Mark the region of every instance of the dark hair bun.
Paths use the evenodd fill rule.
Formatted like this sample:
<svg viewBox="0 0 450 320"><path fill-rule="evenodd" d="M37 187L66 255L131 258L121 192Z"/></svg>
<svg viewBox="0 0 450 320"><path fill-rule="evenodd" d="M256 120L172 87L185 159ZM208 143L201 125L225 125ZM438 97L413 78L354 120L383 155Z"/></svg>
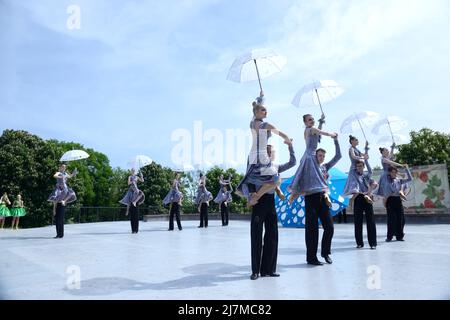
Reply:
<svg viewBox="0 0 450 320"><path fill-rule="evenodd" d="M380 153L382 153L384 149L385 148L380 147L379 149Z"/></svg>

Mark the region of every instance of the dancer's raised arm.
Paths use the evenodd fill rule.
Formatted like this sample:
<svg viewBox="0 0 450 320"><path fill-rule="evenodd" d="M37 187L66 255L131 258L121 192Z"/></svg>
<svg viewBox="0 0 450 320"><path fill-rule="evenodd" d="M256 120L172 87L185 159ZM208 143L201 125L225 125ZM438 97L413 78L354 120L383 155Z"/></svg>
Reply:
<svg viewBox="0 0 450 320"><path fill-rule="evenodd" d="M366 160L366 157L364 156L357 156L355 153L354 149L352 147L350 150L350 157L355 160L364 161Z"/></svg>
<svg viewBox="0 0 450 320"><path fill-rule="evenodd" d="M267 123L266 129L269 130L273 133L283 138L286 143L290 143L291 140L288 135L281 131L277 129L276 128L276 127L269 123Z"/></svg>
<svg viewBox="0 0 450 320"><path fill-rule="evenodd" d="M321 130L322 130L322 127L325 122L325 114L322 113L321 118L319 120L319 124L318 129Z"/></svg>
<svg viewBox="0 0 450 320"><path fill-rule="evenodd" d="M327 136L334 138L338 135L334 132L329 132L321 130L317 128L311 127L311 133L313 134Z"/></svg>

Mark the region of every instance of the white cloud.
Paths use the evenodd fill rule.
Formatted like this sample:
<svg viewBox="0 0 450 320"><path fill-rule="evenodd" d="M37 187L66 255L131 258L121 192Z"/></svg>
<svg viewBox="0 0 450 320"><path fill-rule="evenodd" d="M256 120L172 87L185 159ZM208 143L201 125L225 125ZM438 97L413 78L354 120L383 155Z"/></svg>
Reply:
<svg viewBox="0 0 450 320"><path fill-rule="evenodd" d="M388 42L435 17L443 12L442 8L447 7L448 3L443 0L428 1L422 0L395 0L373 1L368 0L348 1L328 1L324 0L303 2L292 6L285 17L279 29L272 31L271 39L280 39L273 45L288 57L289 69L291 73L300 71L317 74L329 74L337 70L345 68L355 60L367 54Z"/></svg>

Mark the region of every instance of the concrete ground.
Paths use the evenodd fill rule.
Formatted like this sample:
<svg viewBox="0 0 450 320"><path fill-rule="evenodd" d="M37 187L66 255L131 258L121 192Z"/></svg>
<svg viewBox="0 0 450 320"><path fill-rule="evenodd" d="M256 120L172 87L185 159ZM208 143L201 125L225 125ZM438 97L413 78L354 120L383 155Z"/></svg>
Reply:
<svg viewBox="0 0 450 320"><path fill-rule="evenodd" d="M208 299L440 299L450 299L450 225L406 225L406 242L384 243L386 228L384 224L377 224L379 246L377 250L363 249L355 249L352 224L336 224L333 242L333 264L316 267L307 266L305 259L304 230L279 228L278 278L261 278L251 282L249 221L230 221L229 227L222 227L217 220L212 220L208 229L197 229L197 221L183 221L183 231L167 231L168 224L164 221L141 222L139 234L131 234L129 222L114 222L66 225L64 239L53 239L55 227L47 227L14 231L6 229L0 231L0 299ZM77 279L81 280L77 289Z"/></svg>

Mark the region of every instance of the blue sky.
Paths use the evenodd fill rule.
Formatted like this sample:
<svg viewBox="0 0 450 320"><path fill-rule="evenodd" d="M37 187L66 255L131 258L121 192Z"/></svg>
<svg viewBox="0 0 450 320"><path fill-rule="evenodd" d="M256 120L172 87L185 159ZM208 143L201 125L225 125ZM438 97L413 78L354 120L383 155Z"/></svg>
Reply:
<svg viewBox="0 0 450 320"><path fill-rule="evenodd" d="M405 118L410 125L400 133L427 127L448 133L450 91L447 84L450 71L450 42L447 37L450 30L450 2L445 0L325 1L158 1L54 0L18 1L0 0L0 129L24 129L45 138L79 142L106 154L114 166L125 167L128 159L137 154L146 154L159 163L173 167L170 154L176 143L170 139L173 132L181 127L193 133L194 121L202 121L203 130L213 129L224 134L227 129L247 130L251 116L250 102L260 92L257 83L234 83L226 80L227 72L235 57L252 48L270 47L287 58L287 63L282 72L263 81L269 113L268 120L293 138L296 152L299 158L304 150L302 114L307 112L320 117L319 108L295 109L290 103L296 91L304 84L314 79L334 79L347 89L342 96L324 106L327 117L326 130L339 131L342 121L354 112L370 109L384 115L396 115ZM81 29L67 29L67 7L73 4L80 8ZM337 167L345 172L348 168L348 135L341 134L340 139L344 157ZM372 166L379 165L378 138L368 134L372 143L371 160ZM331 139L324 138L321 146L333 153ZM277 157L280 162L288 160L286 152L279 148Z"/></svg>

